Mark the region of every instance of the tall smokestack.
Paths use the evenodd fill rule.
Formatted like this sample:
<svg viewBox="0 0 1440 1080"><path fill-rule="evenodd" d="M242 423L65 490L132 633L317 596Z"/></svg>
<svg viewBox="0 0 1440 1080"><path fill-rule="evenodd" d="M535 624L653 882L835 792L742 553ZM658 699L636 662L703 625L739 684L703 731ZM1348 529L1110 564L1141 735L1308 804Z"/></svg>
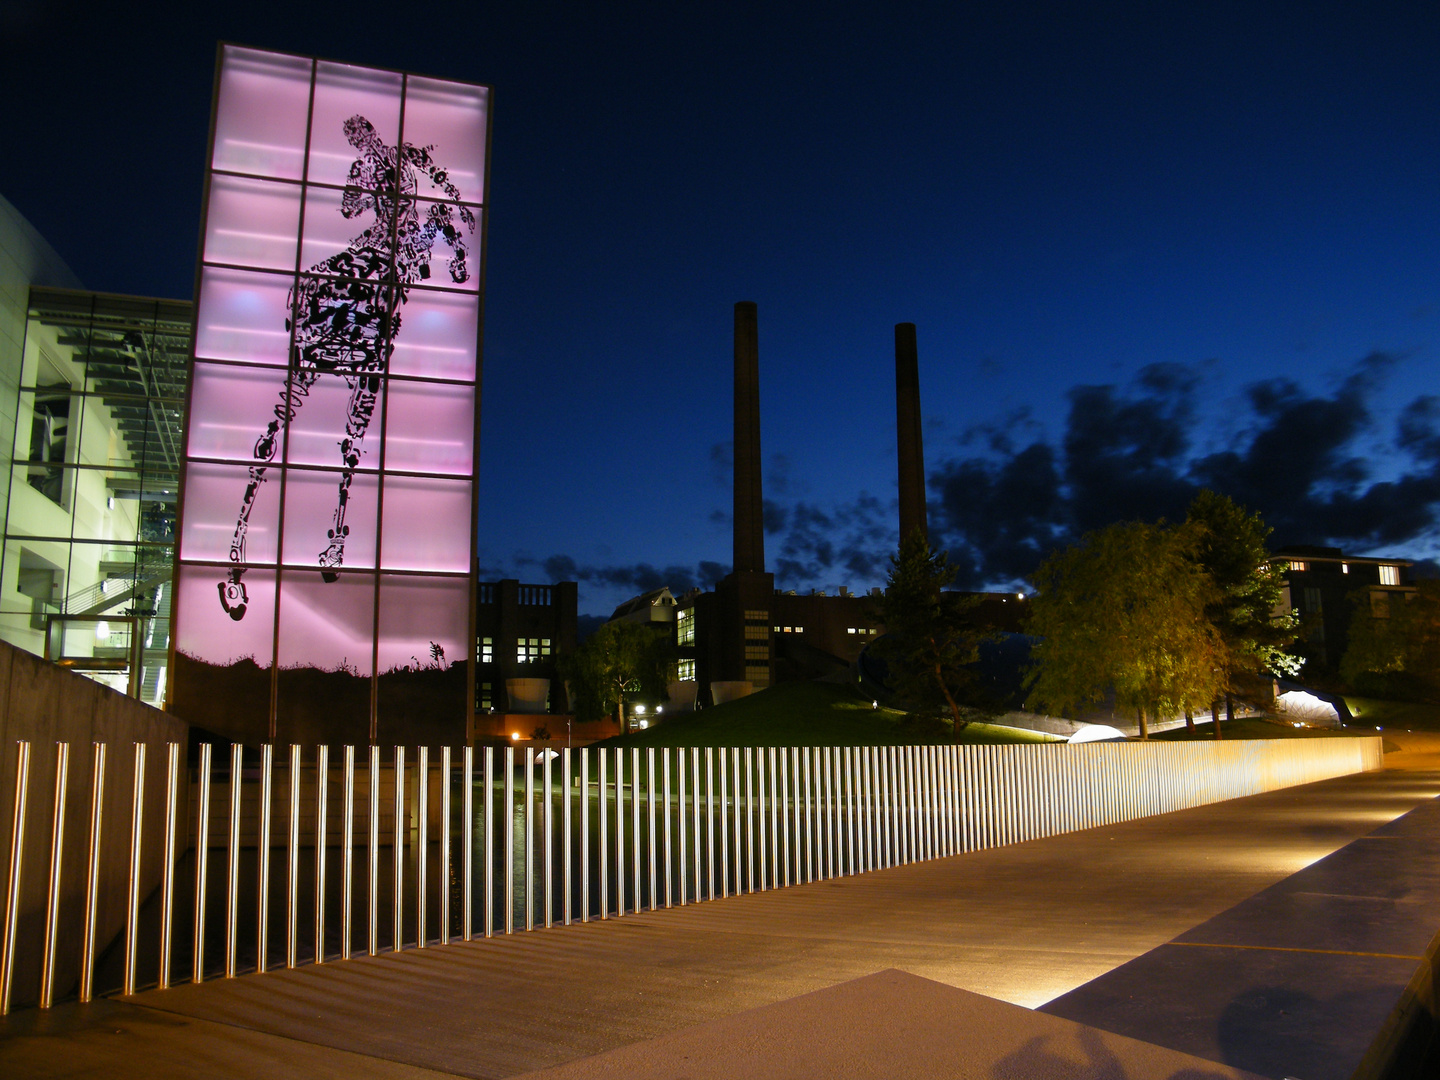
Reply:
<svg viewBox="0 0 1440 1080"><path fill-rule="evenodd" d="M895 326L897 441L900 534L902 542L917 529L928 538L926 514L926 495L922 440L916 328L913 323L902 323Z"/></svg>
<svg viewBox="0 0 1440 1080"><path fill-rule="evenodd" d="M757 306L752 302L738 302L734 309L734 358L735 364L733 465L734 475L733 536L734 547L733 568L736 573L764 573L763 506L762 496L759 407Z"/></svg>

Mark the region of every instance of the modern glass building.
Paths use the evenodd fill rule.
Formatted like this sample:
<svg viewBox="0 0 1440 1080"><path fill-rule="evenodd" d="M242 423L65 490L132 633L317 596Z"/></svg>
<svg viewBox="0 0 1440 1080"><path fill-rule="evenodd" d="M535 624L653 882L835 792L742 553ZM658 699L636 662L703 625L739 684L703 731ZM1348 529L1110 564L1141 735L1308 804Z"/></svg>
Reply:
<svg viewBox="0 0 1440 1080"><path fill-rule="evenodd" d="M18 368L5 380L1 440L6 466L0 484L0 503L4 508L3 559L0 563L0 638L156 705L163 700L168 649L182 412L194 307L188 303L31 286Z"/></svg>

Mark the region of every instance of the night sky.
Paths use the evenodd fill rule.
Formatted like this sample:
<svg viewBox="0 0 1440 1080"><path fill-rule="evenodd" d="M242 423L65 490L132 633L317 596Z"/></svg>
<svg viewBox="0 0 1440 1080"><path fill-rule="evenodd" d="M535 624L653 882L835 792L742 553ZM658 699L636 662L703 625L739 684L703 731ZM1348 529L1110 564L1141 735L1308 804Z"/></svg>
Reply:
<svg viewBox="0 0 1440 1080"><path fill-rule="evenodd" d="M1409 4L593 4L573 3L116 5L0 3L0 97L7 105L0 188L94 290L188 298L192 296L202 175L217 39L488 83L495 88L481 479L481 570L533 581L579 577L582 612L601 613L641 588L706 584L728 569L732 303L758 302L769 562L781 588L879 585L895 540L893 323L917 323L933 540L949 549L965 586L1016 584L1056 545L1116 520L1179 515L1199 485L1211 485L1264 514L1278 543L1334 543L1355 554L1440 556L1440 4Z"/></svg>

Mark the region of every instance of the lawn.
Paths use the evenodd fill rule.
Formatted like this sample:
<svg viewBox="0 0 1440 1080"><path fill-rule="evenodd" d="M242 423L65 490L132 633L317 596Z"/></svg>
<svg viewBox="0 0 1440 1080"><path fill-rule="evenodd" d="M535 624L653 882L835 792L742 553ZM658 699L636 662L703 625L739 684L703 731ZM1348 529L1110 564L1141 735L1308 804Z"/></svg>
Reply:
<svg viewBox="0 0 1440 1080"><path fill-rule="evenodd" d="M1369 698L1346 694L1344 698L1355 720L1361 732L1374 727L1412 731L1440 732L1440 705L1427 703Z"/></svg>
<svg viewBox="0 0 1440 1080"><path fill-rule="evenodd" d="M602 746L825 746L949 744L948 732L944 737L920 733L904 722L904 714L890 709L874 709L870 701L860 699L846 686L830 683L786 682L741 699L693 713L675 714L650 729L603 741ZM972 722L957 741L970 744L1039 742L1054 741L1054 736Z"/></svg>

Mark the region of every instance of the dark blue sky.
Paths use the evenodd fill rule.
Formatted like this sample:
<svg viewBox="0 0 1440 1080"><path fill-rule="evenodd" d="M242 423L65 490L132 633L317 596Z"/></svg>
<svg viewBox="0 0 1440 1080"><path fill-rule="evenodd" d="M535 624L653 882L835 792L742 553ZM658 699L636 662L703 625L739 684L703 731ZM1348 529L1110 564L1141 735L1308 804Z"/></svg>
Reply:
<svg viewBox="0 0 1440 1080"><path fill-rule="evenodd" d="M642 586L699 582L729 562L730 306L741 298L759 303L763 434L771 525L766 554L782 588L880 585L895 537L892 324L917 322L933 529L972 584L1020 579L1051 546L1113 519L1180 514L1198 484L1212 484L1266 514L1280 542L1335 542L1354 552L1436 555L1440 498L1440 328L1440 6L1429 4L582 4L264 4L115 9L55 2L0 5L0 92L8 108L0 187L94 289L189 297L216 39L486 82L495 87L482 457L482 566L533 580L579 575L583 610L602 611Z"/></svg>

